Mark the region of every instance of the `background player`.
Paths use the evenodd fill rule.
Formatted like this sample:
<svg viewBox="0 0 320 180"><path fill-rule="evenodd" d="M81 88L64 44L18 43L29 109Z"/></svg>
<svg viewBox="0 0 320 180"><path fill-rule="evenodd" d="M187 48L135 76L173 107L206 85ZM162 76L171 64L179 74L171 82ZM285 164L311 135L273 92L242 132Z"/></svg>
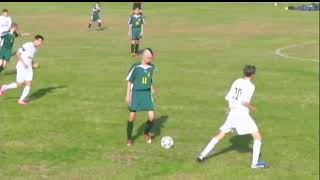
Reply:
<svg viewBox="0 0 320 180"><path fill-rule="evenodd" d="M136 56L138 51L139 51L139 42L142 37L144 28L144 24L145 22L143 17L139 13L139 9L137 6L134 10L134 14L130 16L128 23L129 27L128 36L131 37L131 52L132 56Z"/></svg>
<svg viewBox="0 0 320 180"><path fill-rule="evenodd" d="M128 81L127 86L126 102L128 103L130 112L129 120L127 124L127 134L128 146L132 145L133 143L132 133L133 129L133 124L137 117L137 111L148 111L148 119L146 123L146 127L144 133L147 143L151 143L152 139L150 131L151 131L155 117L154 107L152 95L155 91L153 83L153 76L154 66L151 62L154 60L154 55L151 49L147 48L143 53L143 59L141 62L133 64L126 79Z"/></svg>
<svg viewBox="0 0 320 180"><path fill-rule="evenodd" d="M12 55L16 53L14 53L12 51L13 46L15 38L15 37L31 35L28 33L23 33L19 34L17 33L18 27L19 26L15 23L12 23L10 30L8 31L3 32L0 36L3 40L3 44L1 48L0 49L0 72L2 72L5 67L10 60Z"/></svg>
<svg viewBox="0 0 320 180"><path fill-rule="evenodd" d="M23 44L23 45L19 50L18 49L17 56L19 60L16 66L17 72L16 78L16 82L11 82L13 83L2 85L0 88L0 96L4 95L4 92L11 89L14 89L21 86L25 83L25 86L22 94L19 100L18 99L18 103L23 105L28 104L28 100L27 102L26 99L30 91L32 83L33 77L33 70L32 68L33 58L38 49L38 47L42 45L44 41L44 37L40 35L36 35L34 41Z"/></svg>
<svg viewBox="0 0 320 180"><path fill-rule="evenodd" d="M98 22L98 28L101 29L102 22L100 14L101 10L101 7L100 2L99 3L98 1L92 9L92 13L88 26L88 30L90 30L93 23L94 22Z"/></svg>
<svg viewBox="0 0 320 180"><path fill-rule="evenodd" d="M234 127L239 135L251 134L254 140L253 148L253 152L252 163L251 168L265 168L269 166L266 162L259 161L260 150L262 137L254 121L251 117L249 113L249 109L255 111L257 110L250 102L252 97L254 93L255 87L251 81L255 76L256 70L255 66L251 65L246 65L243 70L244 74L244 78L240 78L235 81L232 85L230 90L225 98L229 103L227 120L225 122L220 128L220 133L213 138L201 153L198 158L200 162L204 160L210 152L220 140L222 140L226 133L229 133Z"/></svg>
<svg viewBox="0 0 320 180"><path fill-rule="evenodd" d="M9 17L9 13L8 9L3 9L2 11L2 15L0 17L0 36L3 32L8 31L9 31L10 27L11 29L12 20L10 16ZM0 46L2 46L2 40L0 37Z"/></svg>

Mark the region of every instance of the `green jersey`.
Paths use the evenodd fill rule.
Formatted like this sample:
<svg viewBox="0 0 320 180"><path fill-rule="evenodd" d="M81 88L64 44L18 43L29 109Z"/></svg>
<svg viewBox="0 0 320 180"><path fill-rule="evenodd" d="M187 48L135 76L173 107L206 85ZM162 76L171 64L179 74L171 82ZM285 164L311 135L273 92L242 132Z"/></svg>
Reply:
<svg viewBox="0 0 320 180"><path fill-rule="evenodd" d="M154 65L152 64L145 65L140 62L138 63L133 64L126 79L132 83L133 83L133 91L150 90L153 81L153 77Z"/></svg>
<svg viewBox="0 0 320 180"><path fill-rule="evenodd" d="M128 22L129 26L131 23L132 27L133 28L141 28L142 24L146 23L145 22L143 16L139 15L134 15L136 14L132 15L131 15Z"/></svg>
<svg viewBox="0 0 320 180"><path fill-rule="evenodd" d="M100 14L101 10L100 6L96 4L92 9L92 20L95 21L99 19L100 19Z"/></svg>
<svg viewBox="0 0 320 180"><path fill-rule="evenodd" d="M18 37L18 33L14 32L6 31L7 32L3 32L1 35L1 38L3 42L2 47L3 48L8 49L12 49L14 43L15 37Z"/></svg>

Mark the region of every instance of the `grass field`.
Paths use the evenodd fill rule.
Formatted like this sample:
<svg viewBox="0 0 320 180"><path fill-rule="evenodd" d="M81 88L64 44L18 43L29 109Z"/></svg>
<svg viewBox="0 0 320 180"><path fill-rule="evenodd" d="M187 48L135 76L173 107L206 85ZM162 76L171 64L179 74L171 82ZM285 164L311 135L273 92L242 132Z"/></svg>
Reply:
<svg viewBox="0 0 320 180"><path fill-rule="evenodd" d="M36 71L29 106L21 106L16 103L21 93L21 89L8 92L5 96L0 98L0 180L59 179L73 180L84 179L161 179L197 180L201 179L292 180L314 180L319 178L319 12L284 11L284 7L289 4L281 3L276 7L271 3L145 3L146 26L141 47L152 47L158 56L154 63L158 69L155 75L155 81L158 91L156 98L158 119L156 123L154 143L150 145L145 142L143 136L139 136L134 146L127 148L126 143L126 124L128 117L128 111L124 101L126 88L125 76L131 64L139 59L131 58L127 33L127 23L133 3L103 3L103 19L107 28L103 31L87 31L87 25L90 14L91 3L6 3L0 2L0 8L8 8L17 23L24 32L39 33L45 35L46 43L39 51L35 59L42 67ZM252 113L263 135L262 158L272 164L271 169L250 169L252 141L250 137L230 135L216 147L217 156L211 158L203 164L198 164L195 159L201 150L217 131L224 121L226 104L224 97L233 81L242 75L242 67L246 64L253 64L257 66L256 91L253 101L258 108L258 112ZM0 84L7 83L15 80L16 57L4 72L0 77ZM306 42L315 42L311 44L284 49L282 53L292 57L312 59L316 61L301 61L276 55L275 51L279 48ZM174 149L166 150L160 147L160 138L166 135L172 136L176 142ZM140 112L134 133L141 132L143 124L146 120L146 114ZM15 49L27 41L31 41L32 37L16 38Z"/></svg>

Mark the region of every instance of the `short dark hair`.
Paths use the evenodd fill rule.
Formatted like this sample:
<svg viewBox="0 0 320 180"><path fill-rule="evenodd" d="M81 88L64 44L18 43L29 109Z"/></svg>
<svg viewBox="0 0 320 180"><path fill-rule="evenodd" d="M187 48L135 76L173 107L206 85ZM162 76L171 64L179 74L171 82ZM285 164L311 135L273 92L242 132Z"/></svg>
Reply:
<svg viewBox="0 0 320 180"><path fill-rule="evenodd" d="M148 50L151 54L153 57L154 54L151 48L147 48L144 50Z"/></svg>
<svg viewBox="0 0 320 180"><path fill-rule="evenodd" d="M37 35L33 38L36 40L40 40L38 39L44 40L44 37L41 35Z"/></svg>
<svg viewBox="0 0 320 180"><path fill-rule="evenodd" d="M243 69L244 76L249 77L250 77L254 74L256 73L256 69L254 65L245 65L245 67Z"/></svg>
<svg viewBox="0 0 320 180"><path fill-rule="evenodd" d="M3 13L6 12L8 13L9 12L8 9L3 9L2 11Z"/></svg>

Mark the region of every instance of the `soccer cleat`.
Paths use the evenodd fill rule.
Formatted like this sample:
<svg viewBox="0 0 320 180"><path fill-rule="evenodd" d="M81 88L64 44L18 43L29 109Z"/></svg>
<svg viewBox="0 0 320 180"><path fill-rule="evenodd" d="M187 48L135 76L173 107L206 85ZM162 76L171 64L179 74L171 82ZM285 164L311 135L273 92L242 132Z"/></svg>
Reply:
<svg viewBox="0 0 320 180"><path fill-rule="evenodd" d="M132 146L133 144L133 140L129 139L127 143L127 146Z"/></svg>
<svg viewBox="0 0 320 180"><path fill-rule="evenodd" d="M4 96L5 92L5 91L2 90L2 86L0 86L0 96Z"/></svg>
<svg viewBox="0 0 320 180"><path fill-rule="evenodd" d="M151 144L152 142L152 138L150 134L145 134L144 136L148 144Z"/></svg>
<svg viewBox="0 0 320 180"><path fill-rule="evenodd" d="M200 163L205 161L205 158L201 158L200 155L198 158L197 156L197 161Z"/></svg>
<svg viewBox="0 0 320 180"><path fill-rule="evenodd" d="M259 161L256 165L251 165L251 168L269 168L270 166L267 162L263 161Z"/></svg>
<svg viewBox="0 0 320 180"><path fill-rule="evenodd" d="M18 104L25 105L27 105L29 102L25 100L20 100L22 101L18 101Z"/></svg>

